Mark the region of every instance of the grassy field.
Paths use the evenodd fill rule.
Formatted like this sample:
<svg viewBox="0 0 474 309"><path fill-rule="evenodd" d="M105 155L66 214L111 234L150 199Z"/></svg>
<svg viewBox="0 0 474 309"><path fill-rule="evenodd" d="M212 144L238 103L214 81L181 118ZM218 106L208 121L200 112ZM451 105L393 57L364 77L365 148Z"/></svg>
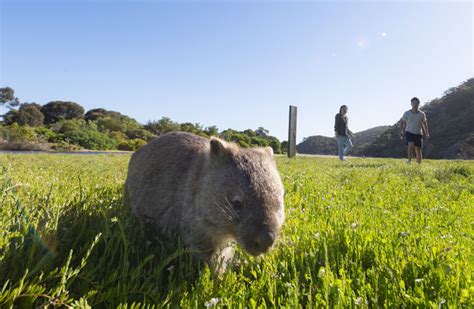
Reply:
<svg viewBox="0 0 474 309"><path fill-rule="evenodd" d="M333 158L298 158L291 160L281 157L277 159L286 191L286 220L278 246L263 258L255 259L238 250L237 263L219 281L213 280L208 267L195 267L189 252L178 244L164 243L154 237L121 206L121 193L127 170L128 155L5 155L0 156L0 307L34 307L52 305L135 308L145 304L160 307L230 307L234 308L275 307L427 307L438 308L473 307L474 300L474 162L426 161L422 166L408 165L399 160L377 159L353 159L350 164L340 164Z"/></svg>

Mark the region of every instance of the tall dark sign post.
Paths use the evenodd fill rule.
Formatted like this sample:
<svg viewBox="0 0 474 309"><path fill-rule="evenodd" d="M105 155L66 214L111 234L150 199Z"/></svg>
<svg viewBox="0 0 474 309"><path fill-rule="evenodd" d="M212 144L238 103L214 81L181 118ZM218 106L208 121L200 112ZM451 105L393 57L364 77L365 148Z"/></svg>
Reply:
<svg viewBox="0 0 474 309"><path fill-rule="evenodd" d="M295 156L296 154L296 138L297 116L297 107L295 106L290 106L289 109L289 121L288 142L288 157L291 158Z"/></svg>

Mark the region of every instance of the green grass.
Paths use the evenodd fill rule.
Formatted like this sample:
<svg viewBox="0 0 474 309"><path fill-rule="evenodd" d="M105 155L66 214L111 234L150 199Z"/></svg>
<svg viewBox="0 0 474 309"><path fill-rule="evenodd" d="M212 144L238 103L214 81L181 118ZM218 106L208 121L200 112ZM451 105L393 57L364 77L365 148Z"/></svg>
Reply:
<svg viewBox="0 0 474 309"><path fill-rule="evenodd" d="M129 155L7 155L0 155L0 306L25 308L52 305L135 308L141 304L162 307L255 307L433 307L472 307L474 303L474 162L427 161L421 166L404 164L401 160L375 159L353 159L350 164L342 164L331 158L298 158L291 160L281 157L277 159L286 192L286 220L278 246L263 258L255 259L238 250L238 262L218 281L214 280L208 268L194 264L190 253L178 244L164 243L155 238L121 206L121 193L126 174Z"/></svg>

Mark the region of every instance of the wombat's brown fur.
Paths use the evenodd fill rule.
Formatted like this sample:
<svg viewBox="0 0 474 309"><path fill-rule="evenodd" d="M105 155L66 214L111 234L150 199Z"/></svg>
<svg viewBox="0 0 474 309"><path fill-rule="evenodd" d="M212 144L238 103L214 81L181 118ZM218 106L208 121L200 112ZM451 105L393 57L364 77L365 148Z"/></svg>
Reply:
<svg viewBox="0 0 474 309"><path fill-rule="evenodd" d="M283 188L273 157L271 147L244 149L216 138L209 139L183 132L165 134L154 140L134 153L130 161L127 180L125 186L125 199L134 214L152 224L160 234L172 237L180 237L186 245L197 252L198 257L214 265L222 259L226 261L233 255L228 242L235 240L249 253L256 256L267 251L274 243L277 238L284 219Z"/></svg>

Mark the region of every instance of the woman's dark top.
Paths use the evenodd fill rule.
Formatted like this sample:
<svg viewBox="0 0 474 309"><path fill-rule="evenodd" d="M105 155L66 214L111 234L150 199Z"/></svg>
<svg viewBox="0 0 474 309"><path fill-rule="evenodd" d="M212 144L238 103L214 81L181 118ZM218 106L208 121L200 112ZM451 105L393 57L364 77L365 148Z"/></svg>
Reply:
<svg viewBox="0 0 474 309"><path fill-rule="evenodd" d="M335 117L335 130L337 134L338 135L343 136L347 136L347 125L348 119L346 115L341 115L339 112Z"/></svg>

